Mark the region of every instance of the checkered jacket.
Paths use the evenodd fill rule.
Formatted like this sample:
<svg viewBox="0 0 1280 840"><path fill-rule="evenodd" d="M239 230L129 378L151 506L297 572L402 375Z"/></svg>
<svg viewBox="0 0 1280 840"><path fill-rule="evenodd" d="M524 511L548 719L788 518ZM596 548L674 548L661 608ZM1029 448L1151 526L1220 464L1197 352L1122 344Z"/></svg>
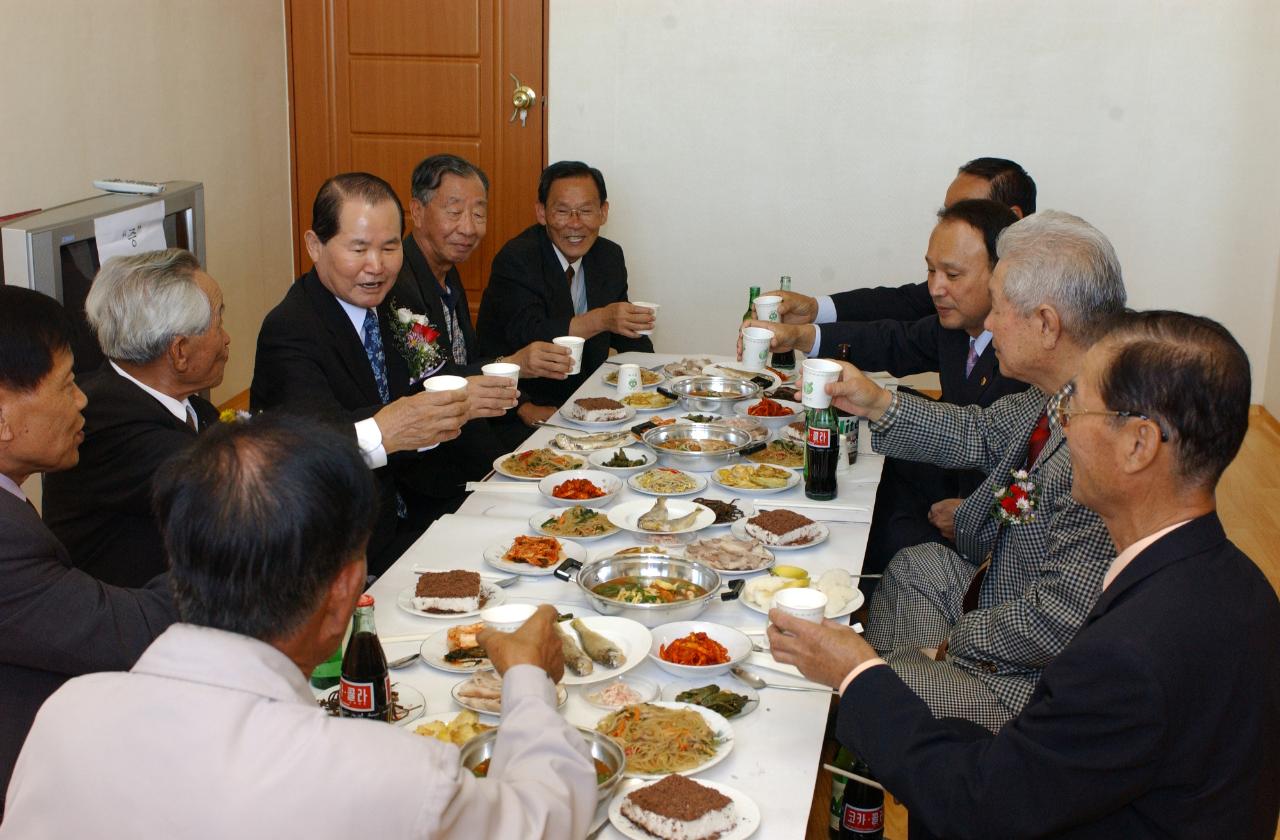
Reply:
<svg viewBox="0 0 1280 840"><path fill-rule="evenodd" d="M963 502L956 512L956 544L960 554L976 566L991 555L991 566L981 587L978 608L959 617L948 638L948 662L977 676L1016 713L1030 697L1041 671L1075 635L1098 597L1104 575L1117 553L1100 516L1071 498L1072 473L1069 452L1061 430L1055 427L1029 474L1040 490L1033 521L1000 527L991 514L996 492L1010 483L1010 472L1025 465L1028 440L1049 397L1034 387L1026 392L1005 397L988 408L951 406L906 394L897 395L893 409L872 427L875 450L895 457L930 461L943 467L978 469L988 473L986 481Z"/></svg>

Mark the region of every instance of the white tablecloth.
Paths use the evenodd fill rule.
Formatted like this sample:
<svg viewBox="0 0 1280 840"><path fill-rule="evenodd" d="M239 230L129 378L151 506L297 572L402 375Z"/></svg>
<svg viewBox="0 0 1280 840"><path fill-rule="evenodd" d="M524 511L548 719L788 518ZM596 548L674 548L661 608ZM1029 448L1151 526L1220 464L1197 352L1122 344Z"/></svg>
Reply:
<svg viewBox="0 0 1280 840"><path fill-rule="evenodd" d="M823 693L762 689L759 709L734 723L735 743L731 756L699 777L729 784L751 797L762 811L762 825L756 837L800 840L805 835L830 696ZM370 590L377 602L376 623L390 660L416 651L422 637L456 623L458 619L433 619L411 614L397 607L397 595L417 580L412 568L465 569L500 575L482 561L484 548L530 531L529 516L553 507L540 496L518 491L472 493L456 514L440 518ZM778 554L779 562L803 566L815 575L833 566L860 572L866 545L869 517L859 514L857 522L828 522L832 537L821 546ZM451 687L466 677L432 669L420 661L393 673L393 681L413 686L425 695L427 713L460 711L450 696ZM506 591L508 602L555 603L580 614L591 611L575 585L550 577L525 578ZM871 509L882 463L880 456L865 454L851 471L843 475L835 504ZM763 629L767 618L739 603L715 601L700 618L740 628ZM581 696L589 687L571 688L563 713L575 725L592 726L604 714ZM623 533L585 544L591 559L640 542L636 536ZM767 654L753 654L751 668L770 681L796 681L798 677L765 668L775 664ZM611 395L615 390L600 380L605 367L582 386L575 396ZM648 660L631 672L664 684L671 677ZM680 358L672 354L626 354L648 368ZM544 428L536 431L521 449L544 445L558 430ZM764 497L768 502L803 501L802 486L785 493ZM704 495L727 500L731 495L710 484ZM622 835L608 825L599 837L620 839ZM617 501L645 497L624 488ZM721 681L731 689L737 681L727 674ZM684 412L671 409L659 416L675 416ZM497 476L492 482L523 483ZM868 452L865 425L862 452Z"/></svg>

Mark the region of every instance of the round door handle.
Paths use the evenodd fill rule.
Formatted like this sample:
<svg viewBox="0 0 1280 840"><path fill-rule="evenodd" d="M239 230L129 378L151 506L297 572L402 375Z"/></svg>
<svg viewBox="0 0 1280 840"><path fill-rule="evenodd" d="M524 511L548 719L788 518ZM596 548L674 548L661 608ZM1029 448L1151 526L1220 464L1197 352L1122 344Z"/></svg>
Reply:
<svg viewBox="0 0 1280 840"><path fill-rule="evenodd" d="M518 110L526 110L532 107L537 100L537 94L531 87L522 84L515 74L510 74L514 84L512 99L513 107Z"/></svg>

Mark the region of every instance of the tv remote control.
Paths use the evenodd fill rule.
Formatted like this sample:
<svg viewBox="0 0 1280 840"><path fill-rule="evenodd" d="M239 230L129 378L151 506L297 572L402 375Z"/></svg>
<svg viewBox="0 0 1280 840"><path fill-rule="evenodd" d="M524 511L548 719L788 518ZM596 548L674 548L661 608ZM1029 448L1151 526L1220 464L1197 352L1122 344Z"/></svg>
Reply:
<svg viewBox="0 0 1280 840"><path fill-rule="evenodd" d="M92 185L98 189L110 192L133 194L155 194L162 193L165 189L165 184L136 180L116 179L94 180Z"/></svg>

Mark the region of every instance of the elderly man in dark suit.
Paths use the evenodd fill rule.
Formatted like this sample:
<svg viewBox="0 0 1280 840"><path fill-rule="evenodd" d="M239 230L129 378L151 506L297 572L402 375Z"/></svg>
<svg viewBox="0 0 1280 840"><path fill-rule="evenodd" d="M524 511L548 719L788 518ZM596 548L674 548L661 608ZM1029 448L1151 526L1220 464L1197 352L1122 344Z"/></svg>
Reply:
<svg viewBox="0 0 1280 840"><path fill-rule="evenodd" d="M989 199L964 199L941 209L926 252L927 283L936 313L919 320L840 321L822 326L748 322L775 331L774 350L802 348L810 355L837 359L839 346L847 344L849 361L866 370L886 370L898 377L927 372L939 372L942 402L987 407L1002 397L1025 390L1027 384L1001 374L990 332L983 327L990 308L989 278L996 265L996 243L1000 233L1018 218L1007 206ZM887 458L876 498L863 573L880 573L901 548L932 541L950 545L954 535L954 512L966 496L978 487L987 476L979 470L946 470L929 463ZM860 582L864 592L873 593L876 580L865 578Z"/></svg>
<svg viewBox="0 0 1280 840"><path fill-rule="evenodd" d="M76 464L86 402L72 375L72 321L57 302L33 291L0 284L0 791L6 788L15 760L40 704L68 678L88 672L129 668L153 638L177 618L165 575L152 580L145 588L129 589L108 585L73 567L66 550L46 527L20 487L30 475L68 469Z"/></svg>
<svg viewBox="0 0 1280 840"><path fill-rule="evenodd" d="M223 292L189 251L174 249L110 259L97 274L86 301L86 315L109 362L84 378L81 386L88 399L79 463L74 468L45 477L43 498L45 522L66 547L74 565L110 584L139 587L166 569L163 545L151 506L152 479L161 464L194 441L196 434L217 421L219 412L197 393L221 383L231 341L223 326Z"/></svg>
<svg viewBox="0 0 1280 840"><path fill-rule="evenodd" d="M1004 230L997 243L998 262L991 279L991 310L987 319L1002 371L1033 386L985 408L951 406L906 393L886 391L849 364L838 387L843 408L870 419L875 449L885 455L928 461L946 468L979 469L989 476L955 511L955 549L933 542L902 549L889 564L870 605L867 638L937 714L962 717L996 730L1018 713L1030 697L1042 669L1059 653L1083 623L1115 549L1099 516L1071 498L1071 460L1060 429L1049 427L1046 410L1050 397L1076 374L1087 350L1123 310L1125 293L1118 260L1107 238L1081 218L1050 210L1024 219Z"/></svg>
<svg viewBox="0 0 1280 840"><path fill-rule="evenodd" d="M1074 469L1071 496L1100 513L1118 549L1100 583L1100 594L1079 633L1045 670L1026 709L995 735L959 721L937 718L850 628L802 623L774 610L770 635L775 658L795 664L810 678L841 688L837 736L866 759L876 775L910 809L912 837L965 838L1096 837L1116 838L1211 837L1270 840L1276 831L1280 794L1280 602L1259 569L1227 539L1215 510L1214 486L1239 449L1249 424L1250 374L1246 353L1224 327L1207 319L1171 311L1129 315L1087 354L1073 381L1064 386L1050 412L1066 431Z"/></svg>
<svg viewBox="0 0 1280 840"><path fill-rule="evenodd" d="M353 434L379 484L381 501L369 548L370 572L380 575L415 540L435 517L456 507L462 493L460 483L441 499L433 453L422 451L457 437L466 420L500 415L515 404L518 392L505 377L471 377L465 390L422 392L420 382L444 364L444 352L437 340L408 334L413 325L395 321L387 299L402 264L403 213L394 191L385 181L367 173L345 173L329 179L319 190L313 208L312 228L304 236L315 267L291 286L283 301L267 315L259 335L250 402L254 410L282 410L327 419Z"/></svg>
<svg viewBox="0 0 1280 840"><path fill-rule="evenodd" d="M488 177L477 167L456 155L440 154L423 159L413 171L410 210L413 228L404 239L404 262L391 296L392 306L425 315L439 331L446 358L442 373L467 376L480 374L485 363L506 362L519 365L521 378L566 379L571 368L570 350L546 341L533 341L507 356L484 357L479 355L467 295L456 266L469 258L486 234L488 214ZM487 472L493 459L527 437L528 430L514 412L500 418L469 423L458 441L448 447L466 478L477 479Z"/></svg>
<svg viewBox="0 0 1280 840"><path fill-rule="evenodd" d="M561 161L547 167L541 175L535 210L538 222L504 245L494 259L490 280L483 296L477 326L482 355L508 355L534 340L548 341L567 335L585 339L580 373L561 381L535 380L524 386L531 401L520 406L519 415L528 424L547 419L599 366L612 350L652 352L652 342L642 331L653 330L653 311L628 303L627 273L621 247L598 234L607 221L609 208L604 177L599 170L577 161Z"/></svg>

